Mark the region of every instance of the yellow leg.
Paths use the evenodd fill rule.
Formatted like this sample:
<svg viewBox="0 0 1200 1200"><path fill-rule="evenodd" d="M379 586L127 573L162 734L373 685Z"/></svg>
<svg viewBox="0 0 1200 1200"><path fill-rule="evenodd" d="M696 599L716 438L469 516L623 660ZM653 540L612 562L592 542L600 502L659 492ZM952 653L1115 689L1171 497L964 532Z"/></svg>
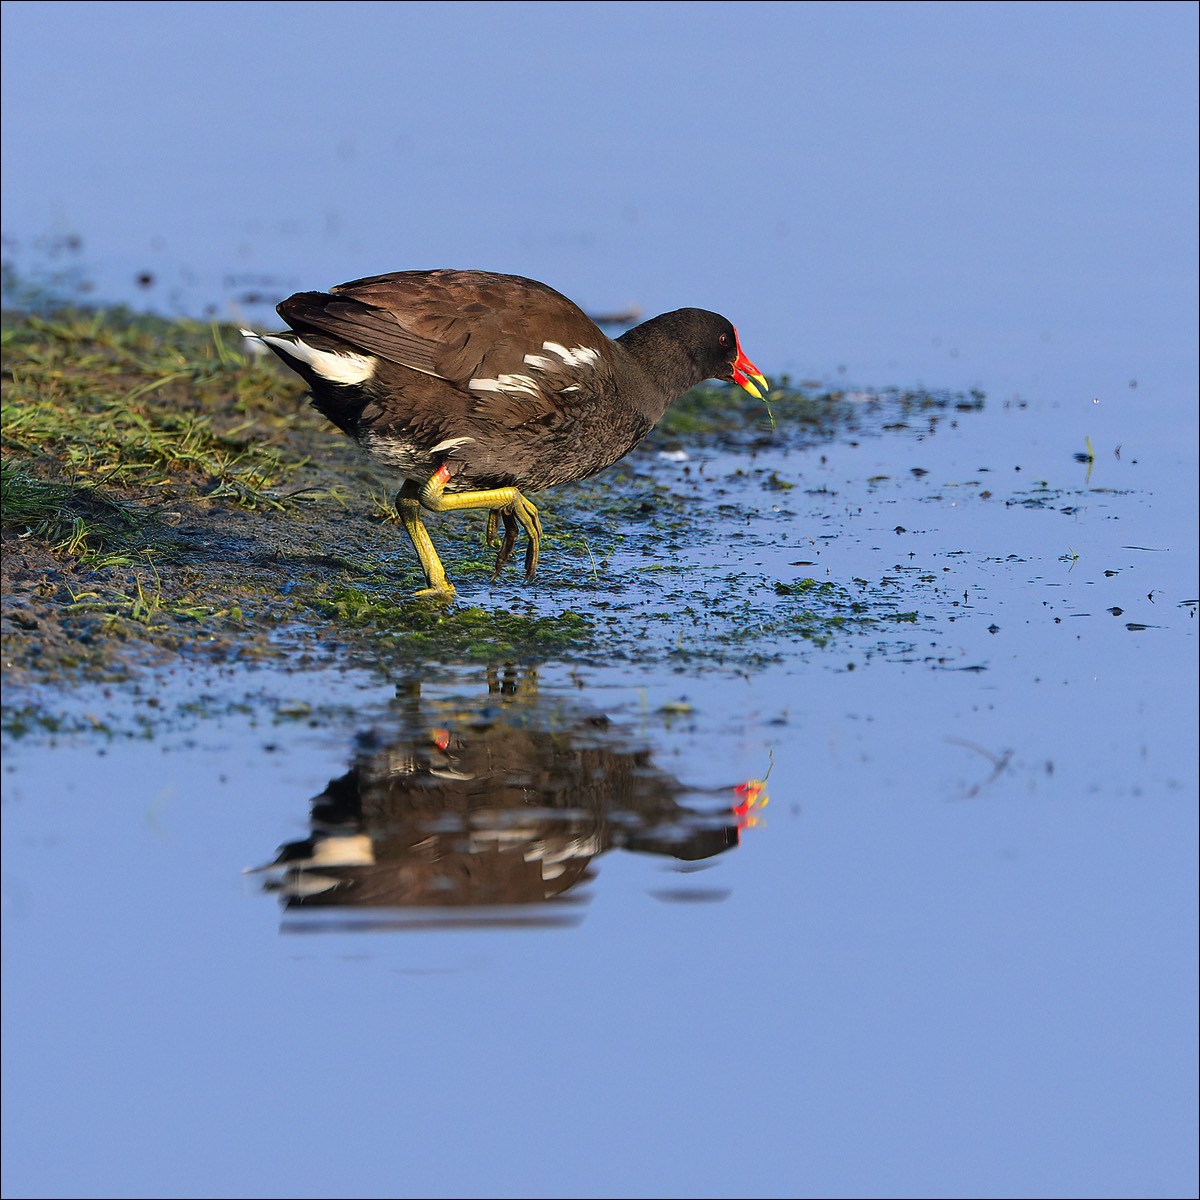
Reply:
<svg viewBox="0 0 1200 1200"><path fill-rule="evenodd" d="M431 597L450 603L455 597L455 589L448 579L426 528L420 518L420 488L414 482L406 481L396 499L397 510L420 561L428 586L415 594L420 597Z"/></svg>
<svg viewBox="0 0 1200 1200"><path fill-rule="evenodd" d="M397 510L418 557L428 586L415 594L450 602L455 598L455 589L448 579L427 530L420 517L420 507L439 512L475 508L489 509L487 536L490 543L497 533L497 518L503 518L505 533L499 549L495 571L497 575L510 556L516 541L518 527L525 529L528 539L525 564L527 580L532 580L536 572L542 529L537 510L515 486L447 495L444 491L450 472L443 466L422 486L407 480L396 498Z"/></svg>
<svg viewBox="0 0 1200 1200"><path fill-rule="evenodd" d="M419 491L420 504L432 511L442 512L476 508L485 508L497 513L504 519L506 533L497 563L497 571L506 561L516 537L515 524L524 529L528 539L525 566L526 580L532 580L536 573L542 529L537 509L517 488L513 487L445 494L445 488L450 472L443 466L437 470ZM489 534L494 533L493 517L489 515Z"/></svg>

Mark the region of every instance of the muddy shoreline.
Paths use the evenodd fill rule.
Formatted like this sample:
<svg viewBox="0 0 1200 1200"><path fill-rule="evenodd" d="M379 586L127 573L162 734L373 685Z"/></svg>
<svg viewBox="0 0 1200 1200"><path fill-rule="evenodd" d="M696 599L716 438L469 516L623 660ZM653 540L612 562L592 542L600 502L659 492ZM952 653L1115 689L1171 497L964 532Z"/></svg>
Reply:
<svg viewBox="0 0 1200 1200"><path fill-rule="evenodd" d="M686 585L645 600L647 573L670 569L699 539L720 537L709 488L675 464L701 446L744 454L751 471L756 448L817 443L869 419L870 406L833 392L785 386L772 393L770 410L734 389L712 388L685 396L643 446L597 478L537 496L547 534L538 581L525 585L518 564L510 564L494 584L482 515L458 514L429 523L459 595L451 608L412 598L422 581L415 557L391 506L391 489L348 441L308 407L302 387L277 368L247 355L233 330L102 312L41 317L5 316L3 596L1 619L6 709L33 685L67 688L76 680L121 680L157 663L285 661L290 664L565 658L580 661L700 654L732 661L762 658L764 643L737 644L738 607L757 596L788 605L778 632L812 639L864 620L861 599L791 581L748 577L738 597ZM877 400L897 419L936 420L956 408L979 408L983 397L895 393ZM716 643L706 645L689 613L699 609L725 623ZM765 501L792 487L768 472L757 484ZM648 639L646 629L682 622L689 635Z"/></svg>

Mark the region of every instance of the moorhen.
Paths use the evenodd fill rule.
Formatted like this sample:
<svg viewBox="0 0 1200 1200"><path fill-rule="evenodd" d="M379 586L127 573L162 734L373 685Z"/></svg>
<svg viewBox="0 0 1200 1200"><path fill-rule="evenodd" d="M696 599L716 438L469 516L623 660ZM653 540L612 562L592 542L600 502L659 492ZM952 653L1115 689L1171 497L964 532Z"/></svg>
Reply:
<svg viewBox="0 0 1200 1200"><path fill-rule="evenodd" d="M455 594L420 516L421 505L433 511L487 508L489 544L495 544L499 518L505 525L495 567L497 575L512 553L520 526L527 533L526 579L535 577L542 532L539 515L525 493L591 476L621 458L645 438L673 401L706 378L732 381L761 399L768 382L742 352L734 325L715 313L689 307L652 318L612 341L577 306L557 291L531 279L481 271L433 270L397 272L353 281L322 292L299 292L276 308L292 332L243 335L263 343L309 384L313 407L355 440L373 462L404 477L396 506L424 570L427 586L416 594L449 602Z"/></svg>

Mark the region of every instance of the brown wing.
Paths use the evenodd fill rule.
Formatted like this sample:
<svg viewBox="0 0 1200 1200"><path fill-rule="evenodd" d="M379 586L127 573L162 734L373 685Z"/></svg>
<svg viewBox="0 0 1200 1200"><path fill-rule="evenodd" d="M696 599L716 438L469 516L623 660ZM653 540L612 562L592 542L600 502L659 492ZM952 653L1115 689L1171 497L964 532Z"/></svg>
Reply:
<svg viewBox="0 0 1200 1200"><path fill-rule="evenodd" d="M326 293L304 292L292 296L277 306L277 310L290 327L301 335L316 333L328 335L354 349L427 374L438 375L437 364L442 346L415 333L398 319L397 314L351 298L343 299Z"/></svg>
<svg viewBox="0 0 1200 1200"><path fill-rule="evenodd" d="M469 389L471 382L519 380L508 389L515 397L521 393L520 377L533 377L538 390L553 395L585 383L589 374L607 373L610 342L573 302L547 286L529 279L486 272L439 270L395 273L357 280L331 289L332 295L301 293L280 304L279 312L293 328L316 330L341 339L357 349ZM570 352L594 350L595 354L545 353L546 342ZM531 368L527 355L539 360ZM488 392L474 389L481 399Z"/></svg>

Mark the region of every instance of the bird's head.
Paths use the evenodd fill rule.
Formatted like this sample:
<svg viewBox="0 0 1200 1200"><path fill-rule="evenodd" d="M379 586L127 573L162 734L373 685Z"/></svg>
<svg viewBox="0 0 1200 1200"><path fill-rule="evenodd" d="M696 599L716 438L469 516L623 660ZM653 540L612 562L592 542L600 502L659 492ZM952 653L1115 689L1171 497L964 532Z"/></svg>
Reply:
<svg viewBox="0 0 1200 1200"><path fill-rule="evenodd" d="M700 310L690 310L695 331L693 335L707 377L733 382L757 399L764 399L769 389L768 381L742 350L736 329L730 321L718 314Z"/></svg>

